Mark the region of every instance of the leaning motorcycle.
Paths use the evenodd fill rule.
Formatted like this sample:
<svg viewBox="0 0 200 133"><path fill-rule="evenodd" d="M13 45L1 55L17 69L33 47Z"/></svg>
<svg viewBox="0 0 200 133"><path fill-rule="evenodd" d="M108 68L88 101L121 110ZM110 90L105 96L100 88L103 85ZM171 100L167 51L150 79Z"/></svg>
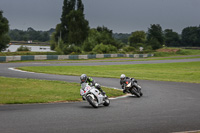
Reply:
<svg viewBox="0 0 200 133"><path fill-rule="evenodd" d="M141 92L141 89L137 89L134 84L136 84L130 79L126 79L125 82L125 91L128 93L132 93L130 94L137 96L135 97L140 97L144 94Z"/></svg>
<svg viewBox="0 0 200 133"><path fill-rule="evenodd" d="M110 102L110 101L106 95L103 96L100 91L93 86L91 86L87 83L83 83L81 84L80 95L84 98L82 99L86 99L89 103L89 104L95 108L99 108L97 107L102 104L105 106L109 106Z"/></svg>

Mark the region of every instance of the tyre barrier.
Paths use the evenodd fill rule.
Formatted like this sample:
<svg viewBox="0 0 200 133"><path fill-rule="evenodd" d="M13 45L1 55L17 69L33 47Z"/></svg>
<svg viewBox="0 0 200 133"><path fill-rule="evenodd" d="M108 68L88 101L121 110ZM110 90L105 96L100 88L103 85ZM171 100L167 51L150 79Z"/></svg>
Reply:
<svg viewBox="0 0 200 133"><path fill-rule="evenodd" d="M72 60L83 59L87 59L104 58L112 58L123 57L138 58L142 58L151 57L155 55L153 54L95 54L93 55L31 55L15 56L0 56L0 62L18 61L22 61L35 60L68 60L66 59Z"/></svg>

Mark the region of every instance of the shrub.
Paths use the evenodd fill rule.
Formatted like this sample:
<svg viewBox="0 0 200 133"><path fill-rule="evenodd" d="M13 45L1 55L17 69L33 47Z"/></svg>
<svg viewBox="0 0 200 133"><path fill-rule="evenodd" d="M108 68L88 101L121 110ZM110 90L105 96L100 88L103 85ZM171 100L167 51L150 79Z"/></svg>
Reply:
<svg viewBox="0 0 200 133"><path fill-rule="evenodd" d="M101 44L96 45L93 49L92 51L96 53L102 54L105 53L116 53L117 52L117 48L115 46L109 45L105 45L101 43Z"/></svg>
<svg viewBox="0 0 200 133"><path fill-rule="evenodd" d="M21 46L16 50L19 51L31 51L30 48L27 47L22 45L23 46Z"/></svg>
<svg viewBox="0 0 200 133"><path fill-rule="evenodd" d="M123 51L128 52L134 52L136 50L135 47L129 46L128 47L124 47L123 50Z"/></svg>
<svg viewBox="0 0 200 133"><path fill-rule="evenodd" d="M65 55L70 54L80 54L81 52L81 48L73 45L68 45L70 46L65 46L63 50L64 54L67 54Z"/></svg>
<svg viewBox="0 0 200 133"><path fill-rule="evenodd" d="M192 55L192 52L187 50L181 49L177 51L176 54L185 55Z"/></svg>

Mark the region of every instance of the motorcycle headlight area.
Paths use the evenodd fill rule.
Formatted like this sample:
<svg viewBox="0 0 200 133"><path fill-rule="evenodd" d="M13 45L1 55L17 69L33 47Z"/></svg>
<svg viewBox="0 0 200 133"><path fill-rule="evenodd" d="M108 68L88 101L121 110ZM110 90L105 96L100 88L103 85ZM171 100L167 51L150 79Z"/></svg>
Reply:
<svg viewBox="0 0 200 133"><path fill-rule="evenodd" d="M131 87L131 81L130 83L125 86L127 87Z"/></svg>

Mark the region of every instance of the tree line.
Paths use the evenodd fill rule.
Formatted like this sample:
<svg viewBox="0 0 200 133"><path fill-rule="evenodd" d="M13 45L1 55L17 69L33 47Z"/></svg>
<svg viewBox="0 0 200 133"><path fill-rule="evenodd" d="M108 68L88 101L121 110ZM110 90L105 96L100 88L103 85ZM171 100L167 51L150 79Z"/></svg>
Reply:
<svg viewBox="0 0 200 133"><path fill-rule="evenodd" d="M171 29L167 29L163 30L159 24L151 24L147 32L143 31L135 31L130 34L117 33L113 33L113 31L108 28L104 26L99 26L96 28L90 28L88 20L85 19L84 10L84 6L81 0L64 0L63 2L62 13L59 24L57 24L55 29L51 29L48 31L37 31L30 27L25 31L20 30L16 29L12 30L9 30L8 20L2 15L3 13L1 10L0 15L0 51L6 48L10 40L21 41L25 41L29 40L42 42L50 40L51 49L56 51L61 54L65 54L96 53L122 53L133 52L138 51L140 47L143 47L145 51L155 50L163 47L164 45L170 47L190 46L195 47L200 47L200 26L195 26L187 27L183 29L181 35Z"/></svg>
<svg viewBox="0 0 200 133"><path fill-rule="evenodd" d="M11 39L11 40L18 41L26 41L30 40L34 41L45 42L50 40L50 36L54 30L53 28L48 31L37 31L35 30L31 27L29 27L26 31L15 29L9 30L8 34Z"/></svg>

